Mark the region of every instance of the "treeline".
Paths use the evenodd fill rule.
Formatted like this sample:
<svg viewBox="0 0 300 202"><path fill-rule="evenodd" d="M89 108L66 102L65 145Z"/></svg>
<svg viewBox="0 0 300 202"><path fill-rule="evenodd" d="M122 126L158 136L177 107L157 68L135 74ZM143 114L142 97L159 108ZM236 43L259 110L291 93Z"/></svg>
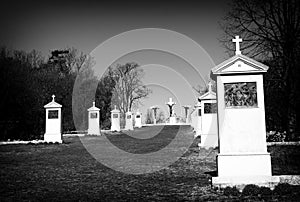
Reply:
<svg viewBox="0 0 300 202"><path fill-rule="evenodd" d="M79 72L83 70L86 72L84 80L84 90L88 91L90 86L96 83L97 87L95 98L96 98L96 105L100 108L101 112L100 120L102 128L110 128L110 107L112 92L115 84L112 78L112 68L108 68L106 73L99 81L94 75L85 59L88 59L87 55L73 48L61 51L57 50L52 52L50 57L46 59L38 52L34 50L28 53L22 51L12 50L2 47L0 50L0 92L1 96L0 103L0 122L1 140L14 139L20 139L24 140L33 139L42 139L45 131L45 110L43 106L51 101L51 95L55 94L57 102L63 105L62 116L62 123L63 131L68 131L75 130L72 109L72 95L74 82ZM79 109L82 116L81 128L87 128L87 108L91 107L93 103L86 103Z"/></svg>
<svg viewBox="0 0 300 202"><path fill-rule="evenodd" d="M140 82L143 72L137 69L138 65L134 63L128 63L123 65L119 65L115 68L109 67L103 77L99 79L95 76L92 69L93 59L73 48L61 51L57 50L52 52L50 57L45 59L40 53L34 50L28 53L16 50L9 50L6 48L0 48L0 129L1 133L0 140L15 139L20 139L24 140L33 139L42 139L45 131L45 112L44 105L48 103L52 100L51 96L55 94L57 102L63 105L62 116L62 127L64 132L75 130L87 130L87 109L92 106L92 101L96 100L96 106L100 108L100 124L102 129L110 129L110 111L115 104L124 113L133 106L138 105L140 97L145 97L149 94L149 90ZM265 88L265 98L267 130L278 131L280 132L287 131L287 123L289 119L288 107L288 103L291 102L286 87L281 81L281 74L277 61L265 61L264 63L270 66L269 70L265 75L264 90ZM79 95L76 99L81 99L81 106L72 107L73 89L75 79L82 79L82 85L78 91ZM151 122L151 111L146 117L147 122ZM117 95L122 95L118 92L127 92L122 96L118 96L122 100L117 100ZM299 90L298 92L293 99L299 98ZM297 119L297 127L299 132L299 119ZM296 134L293 139L298 139L299 135ZM91 91L96 85L96 92ZM93 100L85 99L93 96ZM130 78L139 78L139 80L134 80ZM77 122L75 129L74 121ZM164 120L165 116L160 118Z"/></svg>

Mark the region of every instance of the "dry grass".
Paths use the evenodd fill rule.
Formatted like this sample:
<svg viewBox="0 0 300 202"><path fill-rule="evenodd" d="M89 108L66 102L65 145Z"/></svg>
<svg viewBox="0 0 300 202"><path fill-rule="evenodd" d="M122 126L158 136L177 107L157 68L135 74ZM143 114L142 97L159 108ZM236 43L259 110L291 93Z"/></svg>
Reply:
<svg viewBox="0 0 300 202"><path fill-rule="evenodd" d="M223 195L222 192L211 189L210 184L210 174L216 170L215 162L216 150L198 150L196 142L191 146L184 156L170 166L154 173L139 175L131 175L118 172L106 167L97 161L88 153L78 137L69 137L65 139L65 143L60 145L55 144L23 145L4 145L0 146L0 174L1 184L0 192L1 200L25 200L38 201L45 200L68 201L88 201L92 200L103 201L155 201L159 200L168 201L196 200L207 201L225 201L234 199ZM160 136L151 142L143 145L141 140L136 142L131 138L123 134L115 135L108 135L113 142L128 151L135 153L142 153L154 151L168 144L174 135L178 128L174 127L167 127L162 130ZM279 148L275 147L270 147L275 153L275 163L279 162L280 157L280 153L286 154L291 150L287 147ZM299 147L292 149L293 153L298 153L293 157L299 157ZM291 166L293 172L299 164L296 163ZM188 135L192 135L188 128L184 128ZM280 166L274 166L281 173ZM85 137L90 139L103 137ZM289 166L285 165L284 170Z"/></svg>

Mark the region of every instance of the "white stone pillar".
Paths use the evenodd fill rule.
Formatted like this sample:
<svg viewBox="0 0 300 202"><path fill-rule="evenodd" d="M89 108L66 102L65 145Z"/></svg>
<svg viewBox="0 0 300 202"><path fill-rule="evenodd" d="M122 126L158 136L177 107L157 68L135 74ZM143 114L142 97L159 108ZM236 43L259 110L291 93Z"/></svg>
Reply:
<svg viewBox="0 0 300 202"><path fill-rule="evenodd" d="M202 131L202 113L201 104L199 101L195 106L195 112L196 110L195 115L195 137L197 137L201 135Z"/></svg>
<svg viewBox="0 0 300 202"><path fill-rule="evenodd" d="M135 127L140 128L142 127L142 116L141 112L137 111L135 114Z"/></svg>
<svg viewBox="0 0 300 202"><path fill-rule="evenodd" d="M208 92L199 97L199 99L201 103L202 112L201 127L202 125L201 134L201 141L200 146L206 148L214 147L212 148L214 148L218 146L218 142L217 115L217 109L216 96L215 92L212 91L212 84L213 83L209 82L208 87L209 85Z"/></svg>
<svg viewBox="0 0 300 202"><path fill-rule="evenodd" d="M115 109L111 111L111 131L115 131L119 132L120 130L120 112L117 108L116 110L116 106L115 105Z"/></svg>
<svg viewBox="0 0 300 202"><path fill-rule="evenodd" d="M62 105L59 104L55 102L55 95L52 95L52 101L43 107L46 109L46 130L44 136L44 141L47 142L55 142L62 143L61 123L61 111Z"/></svg>
<svg viewBox="0 0 300 202"><path fill-rule="evenodd" d="M93 102L93 106L92 107L88 109L88 134L91 135L100 135L100 127L99 123L100 117L100 112L99 114L100 109L96 107L95 106L95 102Z"/></svg>
<svg viewBox="0 0 300 202"><path fill-rule="evenodd" d="M125 125L125 130L133 130L133 119L132 112L128 111L127 113L126 111L126 118L125 116L126 120Z"/></svg>
<svg viewBox="0 0 300 202"><path fill-rule="evenodd" d="M213 77L217 82L218 126L219 144L219 153L217 156L217 165L218 177L212 177L212 185L221 187L230 186L235 186L249 184L256 184L262 186L272 186L279 182L279 177L272 176L271 159L270 155L267 151L266 135L265 112L263 85L263 73L268 71L267 66L248 57L240 53L230 58L211 70ZM237 51L240 51L238 46Z"/></svg>

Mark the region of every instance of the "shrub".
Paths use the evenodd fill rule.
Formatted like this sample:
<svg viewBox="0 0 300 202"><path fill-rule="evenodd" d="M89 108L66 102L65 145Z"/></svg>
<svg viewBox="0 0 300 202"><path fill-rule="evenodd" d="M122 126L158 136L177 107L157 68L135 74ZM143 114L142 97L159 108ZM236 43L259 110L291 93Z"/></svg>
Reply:
<svg viewBox="0 0 300 202"><path fill-rule="evenodd" d="M224 190L223 192L225 196L239 196L240 195L240 191L235 187L229 187L227 186Z"/></svg>
<svg viewBox="0 0 300 202"><path fill-rule="evenodd" d="M246 185L243 190L242 193L243 196L258 196L260 193L260 187L256 185L252 184L248 184L250 185Z"/></svg>
<svg viewBox="0 0 300 202"><path fill-rule="evenodd" d="M293 189L291 185L287 183L279 183L279 184L275 186L274 192L279 195L286 195L292 193Z"/></svg>
<svg viewBox="0 0 300 202"><path fill-rule="evenodd" d="M269 187L260 187L260 192L261 196L271 196L273 192L272 191Z"/></svg>
<svg viewBox="0 0 300 202"><path fill-rule="evenodd" d="M284 142L286 137L286 131L282 132L274 131L271 131L267 132L267 142Z"/></svg>

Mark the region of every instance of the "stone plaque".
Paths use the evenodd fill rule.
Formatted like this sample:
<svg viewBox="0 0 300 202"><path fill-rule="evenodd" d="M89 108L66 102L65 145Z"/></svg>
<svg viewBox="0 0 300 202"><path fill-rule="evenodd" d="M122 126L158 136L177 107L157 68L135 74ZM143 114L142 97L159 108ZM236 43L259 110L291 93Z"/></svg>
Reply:
<svg viewBox="0 0 300 202"><path fill-rule="evenodd" d="M96 119L97 117L97 113L91 113L90 116L91 119Z"/></svg>
<svg viewBox="0 0 300 202"><path fill-rule="evenodd" d="M48 119L58 119L58 110L49 110L48 113Z"/></svg>
<svg viewBox="0 0 300 202"><path fill-rule="evenodd" d="M217 104L215 103L204 103L204 113L206 114L213 113L217 113Z"/></svg>
<svg viewBox="0 0 300 202"><path fill-rule="evenodd" d="M225 106L226 108L235 107L257 107L257 93L256 82L240 82L236 83L225 83L224 86L224 96Z"/></svg>
<svg viewBox="0 0 300 202"><path fill-rule="evenodd" d="M118 118L118 114L113 114L113 118Z"/></svg>

